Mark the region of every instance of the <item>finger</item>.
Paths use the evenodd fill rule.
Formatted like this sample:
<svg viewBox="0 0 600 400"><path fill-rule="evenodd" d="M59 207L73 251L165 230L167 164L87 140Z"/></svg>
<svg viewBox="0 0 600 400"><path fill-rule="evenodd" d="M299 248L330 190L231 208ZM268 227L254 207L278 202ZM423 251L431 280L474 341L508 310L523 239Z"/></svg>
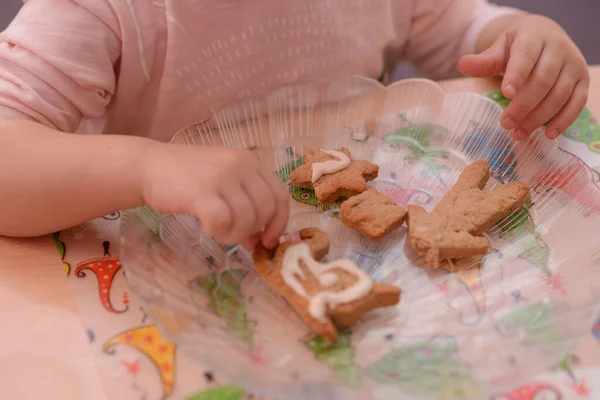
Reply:
<svg viewBox="0 0 600 400"><path fill-rule="evenodd" d="M501 123L507 129L513 129L524 120L527 115L546 97L556 82L563 66L562 58L558 58L552 49L549 48L542 53L535 67L528 78L521 87L514 99L508 106L501 117Z"/></svg>
<svg viewBox="0 0 600 400"><path fill-rule="evenodd" d="M257 219L256 223L258 228L257 232L263 229L271 219L275 211L275 201L273 196L272 196L270 187L260 175L260 174L257 170L255 178L251 182L245 181L242 186L247 195L251 200Z"/></svg>
<svg viewBox="0 0 600 400"><path fill-rule="evenodd" d="M241 243L259 230L256 223L257 216L251 201L241 185L234 185L226 189L223 193L223 197L231 209L233 215L231 228L227 235L223 238L223 244L232 245L236 245Z"/></svg>
<svg viewBox="0 0 600 400"><path fill-rule="evenodd" d="M535 40L517 40L511 45L509 58L507 62L505 74L502 83L502 91L505 97L509 99L513 99L531 73L539 58L544 46L544 44L541 39Z"/></svg>
<svg viewBox="0 0 600 400"><path fill-rule="evenodd" d="M256 233L244 241L243 246L245 248L249 251L254 251L258 245L260 243L262 234L260 233Z"/></svg>
<svg viewBox="0 0 600 400"><path fill-rule="evenodd" d="M459 67L462 73L468 76L476 78L481 78L499 74L505 71L507 65L509 53L506 44L506 36L502 35L493 45L483 52L479 54L463 56L459 62Z"/></svg>
<svg viewBox="0 0 600 400"><path fill-rule="evenodd" d="M233 213L227 202L222 197L217 194L206 197L196 203L194 207L194 214L200 221L202 227L205 234L218 240L228 235L233 225Z"/></svg>
<svg viewBox="0 0 600 400"><path fill-rule="evenodd" d="M569 100L556 116L552 120L548 125L546 129L546 136L551 139L555 139L570 126L576 120L587 103L589 87L589 83L585 80L581 80L576 85Z"/></svg>
<svg viewBox="0 0 600 400"><path fill-rule="evenodd" d="M263 245L268 248L273 248L279 243L279 239L286 229L289 216L289 207L290 197L288 191L275 174L270 171L260 171L263 178L268 184L272 195L275 200L275 211L270 222L266 226L263 233L262 238Z"/></svg>
<svg viewBox="0 0 600 400"><path fill-rule="evenodd" d="M574 82L569 72L563 70L560 75L555 84L546 97L542 101L517 127L528 135L536 129L552 119L565 105L571 96L574 89Z"/></svg>

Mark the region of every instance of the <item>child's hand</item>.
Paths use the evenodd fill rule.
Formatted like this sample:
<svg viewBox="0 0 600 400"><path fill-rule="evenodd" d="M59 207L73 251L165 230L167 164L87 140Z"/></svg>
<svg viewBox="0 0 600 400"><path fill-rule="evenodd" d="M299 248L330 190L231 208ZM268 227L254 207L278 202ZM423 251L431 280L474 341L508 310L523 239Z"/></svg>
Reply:
<svg viewBox="0 0 600 400"><path fill-rule="evenodd" d="M546 136L554 140L575 121L586 104L590 79L587 64L582 54L566 33L558 24L547 18L533 15L516 17L488 49L477 55L464 56L460 63L461 70L467 75L474 77L482 77L504 73L501 89L505 97L513 100L507 108L501 118L501 123L504 128L512 130L515 139L524 139L535 129L551 120L546 129Z"/></svg>
<svg viewBox="0 0 600 400"><path fill-rule="evenodd" d="M151 146L145 157L143 188L144 201L157 212L164 213L193 215L199 219L205 232L221 244L234 245L242 243L251 250L261 241L267 247L274 247L286 228L289 210L289 196L287 190L274 173L247 151L217 147L192 147L161 143Z"/></svg>

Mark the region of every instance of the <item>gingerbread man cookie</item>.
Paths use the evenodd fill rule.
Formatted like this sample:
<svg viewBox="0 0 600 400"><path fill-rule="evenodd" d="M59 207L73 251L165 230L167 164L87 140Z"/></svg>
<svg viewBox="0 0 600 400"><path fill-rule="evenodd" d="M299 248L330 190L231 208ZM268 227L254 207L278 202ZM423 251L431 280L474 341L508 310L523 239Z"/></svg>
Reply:
<svg viewBox="0 0 600 400"><path fill-rule="evenodd" d="M517 210L530 200L530 186L521 182L513 182L497 187L491 191L483 190L490 176L488 163L484 161L477 161L464 169L454 187L444 196L431 213L427 213L422 207L414 205L408 207L408 245L422 256L432 268L439 268L443 259L456 259L487 254L490 246L489 240L481 235L492 227L496 222Z"/></svg>
<svg viewBox="0 0 600 400"><path fill-rule="evenodd" d="M348 149L342 148L338 151L319 150L310 148L305 148L304 163L290 174L289 179L292 184L303 188L314 189L318 201L323 204L330 203L341 197L348 198L366 191L366 183L377 178L379 167L365 160L353 160Z"/></svg>
<svg viewBox="0 0 600 400"><path fill-rule="evenodd" d="M366 313L376 308L394 305L400 300L400 288L375 282L351 260L337 260L326 263L319 262L329 251L329 239L326 233L316 228L307 228L300 231L300 241L281 243L274 251L259 247L253 255L257 270L272 290L284 297L305 322L316 332L332 343L337 343L338 333L336 327L342 329L351 327Z"/></svg>
<svg viewBox="0 0 600 400"><path fill-rule="evenodd" d="M402 207L396 204L392 198L374 189L368 189L368 190L343 202L340 208L340 219L345 226L360 232L371 240L379 240L385 235L399 228L404 222L406 215L406 210Z"/></svg>

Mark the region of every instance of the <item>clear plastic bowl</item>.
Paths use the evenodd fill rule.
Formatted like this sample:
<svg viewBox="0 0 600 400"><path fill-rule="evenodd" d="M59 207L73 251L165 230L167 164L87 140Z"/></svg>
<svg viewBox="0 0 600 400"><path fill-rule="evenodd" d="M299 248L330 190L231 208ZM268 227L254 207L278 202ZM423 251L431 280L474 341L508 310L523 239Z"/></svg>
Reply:
<svg viewBox="0 0 600 400"><path fill-rule="evenodd" d="M578 158L561 150L539 130L526 142L516 143L498 123L502 108L489 99L468 93L446 95L437 84L424 80L403 81L386 88L371 80L353 77L325 83L284 88L263 98L217 111L210 120L181 131L173 141L197 146L216 145L248 149L280 175L283 181L302 157L305 147L335 149L345 145L356 159L368 159L380 166L379 178L370 184L393 197L400 205L419 204L430 210L452 185L465 165L480 159L488 160L493 174L487 187L519 179L532 185L532 203L496 225L488 232L493 248L485 258L464 260L451 271L429 269L405 245L405 228L374 244L342 226L336 217L339 204L317 205L312 191L290 187L294 203L287 233L292 235L303 227L317 226L325 230L331 238L330 258L353 258L377 280L400 286L403 292L399 305L369 314L333 347L315 337L283 300L272 293L256 274L249 254L241 249L220 246L204 235L195 218L178 215L159 215L146 207L125 212L122 228L122 261L133 290L171 338L183 351L222 377L257 394L285 400L414 399L477 399L513 388L559 360L591 326L599 305L600 267L600 190L591 171Z"/></svg>

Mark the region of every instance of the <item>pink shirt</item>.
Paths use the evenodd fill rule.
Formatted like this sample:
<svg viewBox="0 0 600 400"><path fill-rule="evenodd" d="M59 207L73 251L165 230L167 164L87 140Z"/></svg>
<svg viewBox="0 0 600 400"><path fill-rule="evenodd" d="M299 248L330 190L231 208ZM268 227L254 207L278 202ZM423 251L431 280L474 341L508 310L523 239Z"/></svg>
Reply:
<svg viewBox="0 0 600 400"><path fill-rule="evenodd" d="M208 117L212 109L295 82L330 78L345 74L357 74L377 78L387 73L400 60L410 61L425 77L440 78L458 75L457 62L460 56L473 52L476 39L483 27L493 19L512 10L491 5L483 0L27 0L15 20L0 36L0 118L28 118L67 132L134 134L167 141L178 130Z"/></svg>

